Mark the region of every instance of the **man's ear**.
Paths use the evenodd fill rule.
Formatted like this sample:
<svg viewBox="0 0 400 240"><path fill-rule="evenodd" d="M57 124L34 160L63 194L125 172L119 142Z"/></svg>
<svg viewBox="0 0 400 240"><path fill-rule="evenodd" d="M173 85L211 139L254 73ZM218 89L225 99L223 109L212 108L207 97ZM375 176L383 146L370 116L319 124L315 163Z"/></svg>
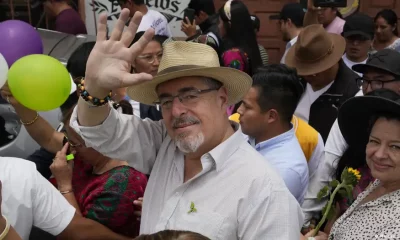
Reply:
<svg viewBox="0 0 400 240"><path fill-rule="evenodd" d="M223 85L218 91L218 99L221 100L221 106L224 107L228 107L228 95L227 90Z"/></svg>
<svg viewBox="0 0 400 240"><path fill-rule="evenodd" d="M265 115L267 123L271 124L272 123L277 122L279 120L279 116L278 112L274 109L270 109L266 114L265 112Z"/></svg>

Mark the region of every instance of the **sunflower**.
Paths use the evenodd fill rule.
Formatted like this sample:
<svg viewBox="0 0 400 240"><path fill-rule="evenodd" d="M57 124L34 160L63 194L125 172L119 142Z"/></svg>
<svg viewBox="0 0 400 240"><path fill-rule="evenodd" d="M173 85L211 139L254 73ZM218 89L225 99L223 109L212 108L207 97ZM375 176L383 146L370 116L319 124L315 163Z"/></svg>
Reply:
<svg viewBox="0 0 400 240"><path fill-rule="evenodd" d="M351 168L346 169L348 170L348 173L350 173L354 175L356 177L357 181L359 181L361 177L361 174L359 170L355 169L354 169L350 167Z"/></svg>

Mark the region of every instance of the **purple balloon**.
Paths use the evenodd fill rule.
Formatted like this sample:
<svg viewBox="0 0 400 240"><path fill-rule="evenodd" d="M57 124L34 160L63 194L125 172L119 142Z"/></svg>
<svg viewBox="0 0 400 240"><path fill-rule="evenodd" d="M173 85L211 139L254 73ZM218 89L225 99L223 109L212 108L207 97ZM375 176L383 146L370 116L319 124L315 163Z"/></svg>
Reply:
<svg viewBox="0 0 400 240"><path fill-rule="evenodd" d="M32 26L25 22L17 20L8 20L0 23L0 53L3 55L7 62L9 67L16 61L21 58L28 55L35 54L43 54L43 44L41 38L39 34Z"/></svg>

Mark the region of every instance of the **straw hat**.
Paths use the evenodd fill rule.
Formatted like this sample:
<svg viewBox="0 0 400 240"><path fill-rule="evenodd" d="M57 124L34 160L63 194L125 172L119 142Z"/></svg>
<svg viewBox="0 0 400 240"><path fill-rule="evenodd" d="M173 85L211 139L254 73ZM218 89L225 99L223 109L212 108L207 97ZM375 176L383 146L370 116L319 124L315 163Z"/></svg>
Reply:
<svg viewBox="0 0 400 240"><path fill-rule="evenodd" d="M326 32L322 25L318 24L314 24L306 27L299 34L296 44L290 48L286 56L285 61L286 65L296 68L298 75L305 76L316 74L324 71L335 65L342 57L345 51L346 42L342 36Z"/></svg>
<svg viewBox="0 0 400 240"><path fill-rule="evenodd" d="M128 96L133 100L149 105L153 105L158 98L155 90L158 85L167 81L183 77L198 76L211 78L222 83L227 90L228 96L228 104L231 105L240 101L250 88L252 84L252 80L250 76L243 72L236 69L220 66L219 57L213 48L205 44L181 41L175 41L164 44L163 56L159 66L158 72L153 80L129 87L127 91Z"/></svg>

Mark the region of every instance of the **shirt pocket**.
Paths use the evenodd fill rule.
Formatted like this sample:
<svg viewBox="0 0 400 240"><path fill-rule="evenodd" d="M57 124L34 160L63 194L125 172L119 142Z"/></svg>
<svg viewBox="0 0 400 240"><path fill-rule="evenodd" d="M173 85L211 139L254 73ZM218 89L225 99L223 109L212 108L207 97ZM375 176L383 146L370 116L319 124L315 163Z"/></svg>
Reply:
<svg viewBox="0 0 400 240"><path fill-rule="evenodd" d="M226 218L215 212L210 212L202 210L202 211L187 213L183 213L181 216L177 217L173 226L169 226L170 229L185 230L199 233L213 240L226 240L223 233L221 233L221 229Z"/></svg>

